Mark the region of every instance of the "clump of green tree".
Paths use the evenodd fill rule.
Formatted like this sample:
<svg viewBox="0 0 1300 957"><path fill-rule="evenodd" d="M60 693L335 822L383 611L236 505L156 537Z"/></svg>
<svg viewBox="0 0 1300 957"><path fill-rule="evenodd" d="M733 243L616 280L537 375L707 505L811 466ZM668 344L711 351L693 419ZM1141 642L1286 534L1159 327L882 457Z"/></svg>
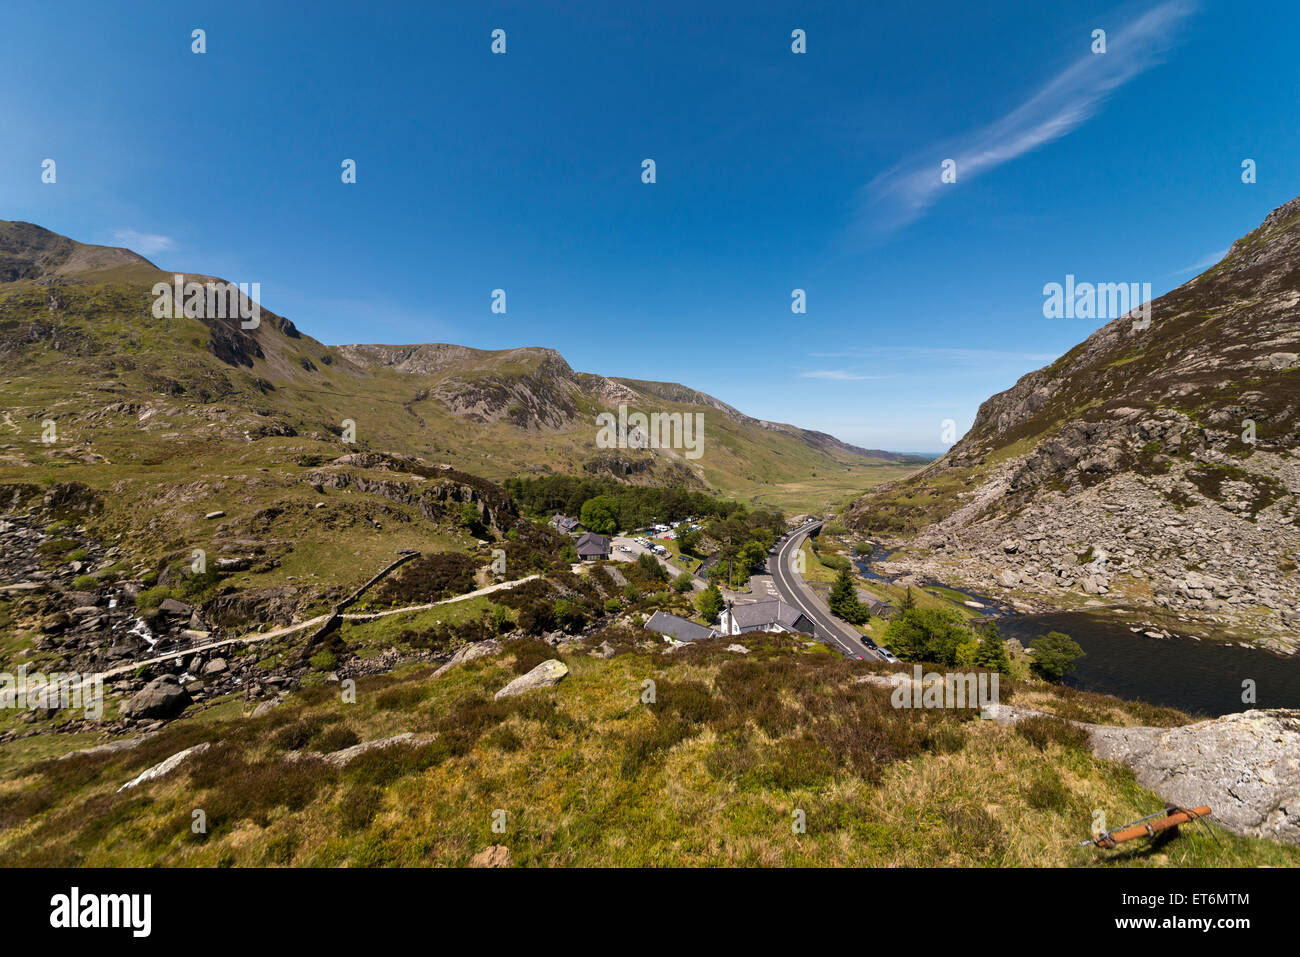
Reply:
<svg viewBox="0 0 1300 957"><path fill-rule="evenodd" d="M516 504L536 515L548 517L554 513L576 516L590 529L601 534L644 527L653 523L677 521L693 516L710 517L725 516L743 507L737 502L719 499L705 493L681 488L665 488L622 485L612 479L558 475L554 476L511 478L505 482L505 489ZM593 517L602 527L590 525L582 511L587 503L596 498L602 499ZM612 502L614 528L609 532L603 531L608 521Z"/></svg>
<svg viewBox="0 0 1300 957"><path fill-rule="evenodd" d="M1032 641L1031 649L1033 657L1032 669L1035 674L1051 682L1060 682L1074 667L1079 659L1087 655L1082 648L1069 636L1060 632L1052 631Z"/></svg>
<svg viewBox="0 0 1300 957"><path fill-rule="evenodd" d="M767 553L784 529L784 518L781 512L764 509L748 510L742 506L730 514L710 522L707 528L708 537L718 543L717 563L709 572L711 580L727 582L734 588L743 588L751 576L761 570L767 558Z"/></svg>
<svg viewBox="0 0 1300 957"><path fill-rule="evenodd" d="M716 583L712 583L695 598L695 606L701 618L711 623L716 621L725 606L723 597Z"/></svg>
<svg viewBox="0 0 1300 957"><path fill-rule="evenodd" d="M620 530L620 507L617 499L609 495L599 495L583 503L579 511L579 520L589 530L602 535L614 535Z"/></svg>
<svg viewBox="0 0 1300 957"><path fill-rule="evenodd" d="M919 608L914 607L903 611L886 629L883 637L887 646L902 660L927 662L958 667L977 667L1010 674L1011 662L1005 643L994 624L990 623L973 632L960 614L953 609Z"/></svg>

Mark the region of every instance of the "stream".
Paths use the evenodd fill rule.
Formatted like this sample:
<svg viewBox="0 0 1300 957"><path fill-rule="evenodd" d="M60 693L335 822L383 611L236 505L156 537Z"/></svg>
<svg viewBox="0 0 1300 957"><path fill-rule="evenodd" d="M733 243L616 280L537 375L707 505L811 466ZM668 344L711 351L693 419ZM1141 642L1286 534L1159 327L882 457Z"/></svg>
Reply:
<svg viewBox="0 0 1300 957"><path fill-rule="evenodd" d="M1284 656L1215 639L1205 631L1196 637L1154 638L1129 630L1141 621L1112 611L1079 611L1038 614L1015 614L1004 604L959 588L942 585L986 606L996 616L1000 634L1029 646L1037 638L1053 630L1071 636L1086 653L1063 683L1071 687L1178 708L1193 714L1214 717L1255 708L1300 708L1300 656ZM869 580L886 582L891 579L870 570L871 561L886 559L891 552L879 547L870 556L856 555L853 560L860 573ZM1243 681L1254 681L1256 702L1242 702Z"/></svg>

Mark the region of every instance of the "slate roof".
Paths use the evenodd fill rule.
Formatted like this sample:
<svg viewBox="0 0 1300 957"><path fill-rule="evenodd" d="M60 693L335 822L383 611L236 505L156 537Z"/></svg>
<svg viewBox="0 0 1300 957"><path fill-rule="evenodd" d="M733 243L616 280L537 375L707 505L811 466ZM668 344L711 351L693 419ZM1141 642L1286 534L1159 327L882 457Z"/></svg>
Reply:
<svg viewBox="0 0 1300 957"><path fill-rule="evenodd" d="M576 551L581 558L590 555L605 555L610 553L610 544L608 538L594 533L586 532L577 541Z"/></svg>
<svg viewBox="0 0 1300 957"><path fill-rule="evenodd" d="M813 623L798 608L778 599L771 599L751 603L734 605L730 610L737 627L742 631L752 630L775 624L779 624L788 630L803 630L811 632Z"/></svg>
<svg viewBox="0 0 1300 957"><path fill-rule="evenodd" d="M552 517L551 524L558 530L564 532L571 532L582 526L580 521L576 518L566 516L558 514Z"/></svg>
<svg viewBox="0 0 1300 957"><path fill-rule="evenodd" d="M644 628L666 635L670 635L680 641L686 642L718 636L719 632L714 629L703 626L691 621L658 610L645 624Z"/></svg>

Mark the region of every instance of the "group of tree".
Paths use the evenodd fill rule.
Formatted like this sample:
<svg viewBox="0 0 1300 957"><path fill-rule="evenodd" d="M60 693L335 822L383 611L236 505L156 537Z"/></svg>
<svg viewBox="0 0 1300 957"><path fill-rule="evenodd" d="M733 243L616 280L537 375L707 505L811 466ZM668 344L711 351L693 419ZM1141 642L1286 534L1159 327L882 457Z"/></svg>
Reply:
<svg viewBox="0 0 1300 957"><path fill-rule="evenodd" d="M749 510L742 505L730 514L716 518L706 526L707 537L718 543L717 562L710 571L710 579L716 582L728 582L733 589L743 587L751 576L762 569L770 549L784 529L784 518L781 512L767 509Z"/></svg>
<svg viewBox="0 0 1300 957"><path fill-rule="evenodd" d="M503 484L516 504L535 515L548 517L557 513L578 517L588 528L601 534L644 527L657 522L674 522L693 516L711 517L725 516L742 507L739 503L716 498L706 493L675 487L665 488L627 485L605 478L557 475L541 477L511 478ZM592 523L583 514L585 506L594 499L602 500L589 513Z"/></svg>
<svg viewBox="0 0 1300 957"><path fill-rule="evenodd" d="M992 622L981 625L972 631L957 611L951 609L919 608L909 602L898 618L890 623L884 634L885 643L900 659L960 667L978 667L1005 673L1011 671L1011 661L1005 642ZM1054 631L1034 640L1032 646L1032 669L1036 675L1052 682L1060 682L1086 653L1069 635Z"/></svg>
<svg viewBox="0 0 1300 957"><path fill-rule="evenodd" d="M1011 671L1011 661L1005 643L994 624L989 623L972 632L960 614L954 609L913 607L904 611L887 626L884 636L885 644L902 660L932 663L958 667L978 667L1005 673Z"/></svg>

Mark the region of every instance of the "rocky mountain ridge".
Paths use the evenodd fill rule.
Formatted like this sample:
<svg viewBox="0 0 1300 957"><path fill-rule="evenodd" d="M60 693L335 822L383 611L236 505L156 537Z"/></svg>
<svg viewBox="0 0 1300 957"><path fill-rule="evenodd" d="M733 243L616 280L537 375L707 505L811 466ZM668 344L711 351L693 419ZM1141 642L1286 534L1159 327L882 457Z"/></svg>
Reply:
<svg viewBox="0 0 1300 957"><path fill-rule="evenodd" d="M28 466L55 455L115 462L141 455L133 438L145 429L155 438L200 434L210 441L245 443L278 437L333 444L341 439L362 450L414 455L499 480L517 473L586 472L633 482L737 490L801 481L813 473L844 473L847 469L914 464L914 458L856 448L824 434L752 418L711 396L683 386L576 372L555 349L528 347L493 351L448 344L326 346L265 306L252 329L235 318L154 315L156 282L173 283L175 275L126 250L80 244L31 224L0 221L0 389L9 417L0 423L17 439L35 440L41 422L55 420L63 439L44 450L21 441L0 451L0 465ZM686 463L675 449L601 449L595 415L622 406L632 411L705 414L708 433L699 459ZM185 273L186 282L223 281L200 273Z"/></svg>
<svg viewBox="0 0 1300 957"><path fill-rule="evenodd" d="M1300 651L1300 579L1295 573L1300 549L1300 291L1300 199L1276 209L1213 268L1153 302L1149 327L1129 316L1110 321L1058 360L983 403L972 429L941 458L914 476L883 486L856 502L846 513L850 525L907 546L892 566L991 591L1031 608L1120 603L1161 611L1189 622L1220 626L1280 652Z"/></svg>

